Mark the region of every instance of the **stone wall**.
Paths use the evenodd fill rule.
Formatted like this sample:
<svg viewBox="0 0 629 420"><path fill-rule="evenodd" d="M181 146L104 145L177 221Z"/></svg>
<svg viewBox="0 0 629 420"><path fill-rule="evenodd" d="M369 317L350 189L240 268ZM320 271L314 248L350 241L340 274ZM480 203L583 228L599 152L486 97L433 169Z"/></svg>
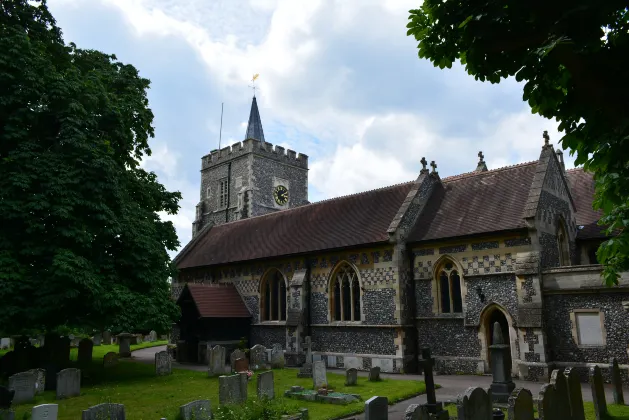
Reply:
<svg viewBox="0 0 629 420"><path fill-rule="evenodd" d="M498 304L508 311L517 325L518 302L515 278L515 274L502 274L498 275L475 276L465 279L467 291L465 298L466 305L465 320L466 324L471 325L479 325L481 312L489 305L493 303ZM479 290L481 294L479 297Z"/></svg>
<svg viewBox="0 0 629 420"><path fill-rule="evenodd" d="M274 344L279 343L284 349L286 346L286 327L282 325L276 326L254 325L251 330L251 341L250 345L251 347L257 344L260 344L270 349Z"/></svg>
<svg viewBox="0 0 629 420"><path fill-rule="evenodd" d="M346 326L342 327L331 326L329 327L311 327L311 334L313 351L324 352L360 354L395 355L397 351L396 336L396 332L394 328L374 328Z"/></svg>

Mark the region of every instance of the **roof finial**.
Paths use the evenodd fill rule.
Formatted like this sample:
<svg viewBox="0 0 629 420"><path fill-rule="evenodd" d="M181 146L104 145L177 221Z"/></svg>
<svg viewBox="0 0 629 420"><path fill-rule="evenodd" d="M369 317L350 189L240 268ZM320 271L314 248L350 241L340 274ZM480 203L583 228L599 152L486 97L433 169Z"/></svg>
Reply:
<svg viewBox="0 0 629 420"><path fill-rule="evenodd" d="M427 168L427 163L428 163L425 158L426 157L422 157L421 161L419 162L422 164L422 168L420 172L420 174L427 173L429 172Z"/></svg>
<svg viewBox="0 0 629 420"><path fill-rule="evenodd" d="M485 162L484 161L484 156L482 151L479 151L478 154L479 159L479 163Z"/></svg>
<svg viewBox="0 0 629 420"><path fill-rule="evenodd" d="M259 74L254 74L251 80L252 81L252 85L248 85L253 89L253 96L255 99L255 95L256 89L259 89L255 84L256 79L259 77Z"/></svg>
<svg viewBox="0 0 629 420"><path fill-rule="evenodd" d="M434 160L432 161L431 161L430 165L432 168L432 174L438 174L436 170L437 166L437 165Z"/></svg>
<svg viewBox="0 0 629 420"><path fill-rule="evenodd" d="M543 135L544 140L545 142L545 146L548 146L550 138L549 139L548 131L544 130Z"/></svg>
<svg viewBox="0 0 629 420"><path fill-rule="evenodd" d="M478 153L479 161L477 165L476 172L483 172L488 170L488 169L484 160L484 156L482 151L479 151Z"/></svg>

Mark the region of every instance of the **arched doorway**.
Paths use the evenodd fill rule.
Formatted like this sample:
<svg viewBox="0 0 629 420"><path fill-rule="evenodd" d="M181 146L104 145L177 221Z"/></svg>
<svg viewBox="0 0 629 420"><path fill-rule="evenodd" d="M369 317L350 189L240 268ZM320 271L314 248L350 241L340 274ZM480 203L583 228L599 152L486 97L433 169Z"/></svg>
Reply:
<svg viewBox="0 0 629 420"><path fill-rule="evenodd" d="M487 339L486 339L489 346L494 344L494 330L497 322L499 324L503 339L505 344L510 344L509 324L507 319L503 312L497 308L493 308L486 320L487 324L486 327ZM489 363L489 367L491 370L491 355L489 347L488 346L488 350L487 359Z"/></svg>
<svg viewBox="0 0 629 420"><path fill-rule="evenodd" d="M478 338L481 342L482 348L480 355L484 362L484 369L485 373L491 373L491 358L490 347L493 343L494 324L497 322L500 327L505 344L509 345L510 349L509 353L511 361L512 372L517 372L517 350L516 346L517 334L511 315L500 305L495 303L491 303L484 308L481 312Z"/></svg>

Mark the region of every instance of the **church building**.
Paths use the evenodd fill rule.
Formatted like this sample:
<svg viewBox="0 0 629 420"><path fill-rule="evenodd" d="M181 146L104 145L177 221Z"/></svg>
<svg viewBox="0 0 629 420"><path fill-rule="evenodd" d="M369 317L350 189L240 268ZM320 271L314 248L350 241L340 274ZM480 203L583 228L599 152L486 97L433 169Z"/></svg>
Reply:
<svg viewBox="0 0 629 420"><path fill-rule="evenodd" d="M607 365L614 356L622 366L629 364L627 327L629 323L629 276L623 275L619 287L604 287L595 251L606 235L597 224L601 214L593 210L594 179L581 169L565 169L561 150L554 151L545 132L540 142L539 160L501 168L487 168L482 152L470 165L471 171L441 179L435 162L418 161L418 177L410 182L313 203L308 202L308 156L266 142L257 104L254 96L245 140L202 157L200 197L192 229L193 237L175 259L179 272L172 291L183 311L170 336L182 357L202 363L207 345L234 345L244 336L249 345L283 346L287 363L298 367L304 360L303 342L310 335L313 357L331 367L367 369L379 365L384 372L417 372L420 348L430 346L439 374L481 374L491 371L489 352L496 321L509 345L513 374L523 379L545 380L554 367L577 366L585 374L591 364Z"/></svg>

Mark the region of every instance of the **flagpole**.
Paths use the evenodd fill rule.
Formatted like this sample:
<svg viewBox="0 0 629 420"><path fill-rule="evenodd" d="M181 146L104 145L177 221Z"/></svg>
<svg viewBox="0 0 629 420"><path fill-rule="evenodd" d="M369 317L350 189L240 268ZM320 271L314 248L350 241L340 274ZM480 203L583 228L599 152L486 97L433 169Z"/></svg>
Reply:
<svg viewBox="0 0 629 420"><path fill-rule="evenodd" d="M219 141L218 150L220 150L222 137L222 128L223 110L223 102L221 105L221 115L220 124L219 137Z"/></svg>

